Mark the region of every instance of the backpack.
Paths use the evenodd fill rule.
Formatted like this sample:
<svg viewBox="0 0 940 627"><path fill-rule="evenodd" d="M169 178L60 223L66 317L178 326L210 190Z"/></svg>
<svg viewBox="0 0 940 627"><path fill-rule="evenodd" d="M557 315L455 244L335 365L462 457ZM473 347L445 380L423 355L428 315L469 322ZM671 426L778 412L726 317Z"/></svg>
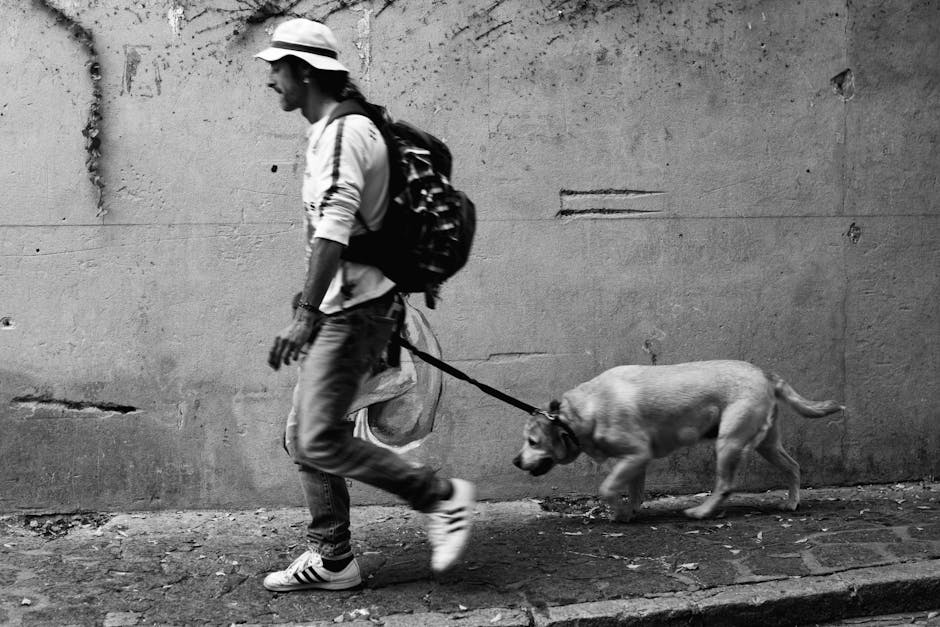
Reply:
<svg viewBox="0 0 940 627"><path fill-rule="evenodd" d="M334 109L327 123L345 115L360 114L370 118L380 131L387 145L390 174L388 208L379 230L370 231L358 213L357 217L368 233L352 237L342 255L345 260L376 266L404 292L424 292L426 306L434 309L440 285L464 266L469 256L475 231L476 219L475 206L464 193L453 188L450 183L452 156L446 145L438 138L404 121L393 121L383 107L359 100L345 100Z"/></svg>

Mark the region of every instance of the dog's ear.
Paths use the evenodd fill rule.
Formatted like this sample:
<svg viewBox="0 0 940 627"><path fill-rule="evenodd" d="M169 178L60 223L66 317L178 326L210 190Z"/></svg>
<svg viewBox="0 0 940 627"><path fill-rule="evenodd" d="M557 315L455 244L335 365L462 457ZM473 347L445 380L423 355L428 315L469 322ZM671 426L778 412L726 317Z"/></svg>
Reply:
<svg viewBox="0 0 940 627"><path fill-rule="evenodd" d="M558 414L560 410L560 402L556 399L552 399L549 404L548 412L552 414Z"/></svg>

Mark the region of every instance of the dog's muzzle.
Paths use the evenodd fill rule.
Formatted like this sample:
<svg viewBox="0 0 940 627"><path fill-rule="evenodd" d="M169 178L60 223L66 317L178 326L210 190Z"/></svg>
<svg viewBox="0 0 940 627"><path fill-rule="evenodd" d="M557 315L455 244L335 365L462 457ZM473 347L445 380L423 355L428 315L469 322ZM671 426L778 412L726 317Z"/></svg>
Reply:
<svg viewBox="0 0 940 627"><path fill-rule="evenodd" d="M542 458L535 464L529 467L524 466L522 462L522 457L520 453L513 459L513 463L516 467L527 471L534 476L539 476L547 473L554 465L554 460L547 457Z"/></svg>

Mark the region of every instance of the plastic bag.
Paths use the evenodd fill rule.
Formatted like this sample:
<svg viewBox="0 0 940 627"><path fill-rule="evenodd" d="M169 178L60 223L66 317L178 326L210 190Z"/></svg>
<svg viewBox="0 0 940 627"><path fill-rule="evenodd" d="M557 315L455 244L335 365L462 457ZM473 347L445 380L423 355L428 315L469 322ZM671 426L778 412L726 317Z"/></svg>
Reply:
<svg viewBox="0 0 940 627"><path fill-rule="evenodd" d="M356 436L397 452L403 452L417 447L433 430L435 416L442 393L443 384L441 371L412 356L406 349L401 349L401 368L389 368L365 381L359 396L353 406L359 409L354 414ZM414 346L436 357L441 357L440 347L424 314L406 302L403 335Z"/></svg>

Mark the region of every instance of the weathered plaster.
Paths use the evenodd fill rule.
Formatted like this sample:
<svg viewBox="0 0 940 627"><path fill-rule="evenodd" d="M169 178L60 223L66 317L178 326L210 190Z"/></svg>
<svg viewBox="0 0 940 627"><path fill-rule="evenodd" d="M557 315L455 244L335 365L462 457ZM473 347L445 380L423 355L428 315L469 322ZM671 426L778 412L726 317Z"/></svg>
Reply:
<svg viewBox="0 0 940 627"><path fill-rule="evenodd" d="M279 447L294 376L265 366L268 344L287 319L290 299L302 278L303 240L298 198L305 128L300 116L281 112L266 85L266 65L253 58L281 19L302 15L327 21L369 97L448 141L456 158L455 182L477 202L480 223L472 261L444 290L440 308L427 314L445 358L478 379L539 405L612 365L741 357L778 372L806 396L840 398L850 409L841 421L809 421L785 414L786 441L811 484L898 480L938 474L939 422L933 402L940 376L938 317L938 123L937 67L940 6L912 1L887 9L878 3L829 0L814 3L557 0L405 3L316 0L117 2L113 0L0 0L0 164L0 459L0 510L21 509L296 505L296 474ZM447 376L432 431L407 456L480 483L486 499L596 488L600 471L585 461L535 480L509 465L518 447L523 414ZM651 490L708 490L714 455L704 446L656 463L649 476ZM749 488L777 485L778 478L756 463L741 476ZM387 495L356 486L358 502L388 500Z"/></svg>

